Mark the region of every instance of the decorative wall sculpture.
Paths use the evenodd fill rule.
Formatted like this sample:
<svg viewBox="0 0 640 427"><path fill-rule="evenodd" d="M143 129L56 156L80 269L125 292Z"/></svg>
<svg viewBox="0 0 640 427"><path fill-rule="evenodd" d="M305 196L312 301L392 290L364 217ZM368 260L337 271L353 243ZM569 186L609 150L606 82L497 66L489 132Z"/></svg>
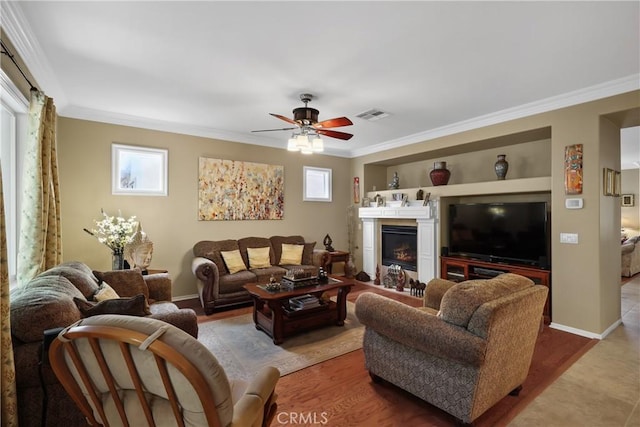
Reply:
<svg viewBox="0 0 640 427"><path fill-rule="evenodd" d="M278 220L284 217L284 166L276 165L206 158L200 157L199 162L199 196L198 219L207 221L212 220Z"/></svg>

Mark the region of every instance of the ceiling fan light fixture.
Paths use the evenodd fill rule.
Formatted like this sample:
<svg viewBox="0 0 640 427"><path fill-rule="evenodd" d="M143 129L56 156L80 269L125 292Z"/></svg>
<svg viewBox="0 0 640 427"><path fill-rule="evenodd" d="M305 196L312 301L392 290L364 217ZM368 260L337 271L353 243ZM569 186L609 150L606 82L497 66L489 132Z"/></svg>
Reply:
<svg viewBox="0 0 640 427"><path fill-rule="evenodd" d="M296 144L296 140L295 136L293 136L288 140L287 149L289 151L295 152L299 151L299 149Z"/></svg>
<svg viewBox="0 0 640 427"><path fill-rule="evenodd" d="M305 148L310 147L308 136L305 134L300 134L296 136L296 147L301 150Z"/></svg>
<svg viewBox="0 0 640 427"><path fill-rule="evenodd" d="M324 150L323 140L318 136L316 136L312 141L312 151L315 152L323 152Z"/></svg>

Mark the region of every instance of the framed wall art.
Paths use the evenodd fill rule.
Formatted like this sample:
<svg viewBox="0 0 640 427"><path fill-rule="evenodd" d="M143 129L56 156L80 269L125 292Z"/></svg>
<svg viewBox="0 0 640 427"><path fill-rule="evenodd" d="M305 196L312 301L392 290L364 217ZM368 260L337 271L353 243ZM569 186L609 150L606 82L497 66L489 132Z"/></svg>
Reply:
<svg viewBox="0 0 640 427"><path fill-rule="evenodd" d="M112 148L112 194L117 195L162 196L167 196L168 174L168 150L119 144L113 143Z"/></svg>
<svg viewBox="0 0 640 427"><path fill-rule="evenodd" d="M618 197L622 196L621 195L621 172L619 171L615 171L614 180L614 187L613 196Z"/></svg>
<svg viewBox="0 0 640 427"><path fill-rule="evenodd" d="M198 196L198 219L203 221L226 220L281 220L284 215L284 166L276 165L207 158L200 157L199 161Z"/></svg>
<svg viewBox="0 0 640 427"><path fill-rule="evenodd" d="M565 194L569 195L582 194L583 182L583 144L577 144L573 145L565 146L565 158L564 162L565 168Z"/></svg>
<svg viewBox="0 0 640 427"><path fill-rule="evenodd" d="M603 168L603 194L606 196L620 196L620 173L612 169L608 168Z"/></svg>
<svg viewBox="0 0 640 427"><path fill-rule="evenodd" d="M633 207L635 203L634 198L634 194L623 194L621 197L621 206L626 207Z"/></svg>

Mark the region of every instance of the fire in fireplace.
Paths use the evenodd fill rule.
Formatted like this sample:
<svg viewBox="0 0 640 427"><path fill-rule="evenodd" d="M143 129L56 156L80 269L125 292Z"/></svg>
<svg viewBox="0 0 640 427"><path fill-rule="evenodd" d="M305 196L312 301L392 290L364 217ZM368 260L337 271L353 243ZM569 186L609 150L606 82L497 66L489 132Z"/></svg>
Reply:
<svg viewBox="0 0 640 427"><path fill-rule="evenodd" d="M382 225L382 264L388 266L393 264L398 265L407 270L413 271L417 271L417 226L411 226Z"/></svg>

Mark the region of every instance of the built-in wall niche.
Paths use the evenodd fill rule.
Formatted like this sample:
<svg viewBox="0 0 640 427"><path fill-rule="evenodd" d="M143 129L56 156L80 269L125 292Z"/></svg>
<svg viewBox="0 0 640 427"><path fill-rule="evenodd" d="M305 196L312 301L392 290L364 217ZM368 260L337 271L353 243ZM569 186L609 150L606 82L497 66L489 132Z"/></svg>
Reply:
<svg viewBox="0 0 640 427"><path fill-rule="evenodd" d="M505 155L509 166L506 179L514 179L551 176L551 139L545 139L508 146L433 158L427 160L387 167L386 174L388 183L396 171L400 179L400 188L429 187L433 185L430 180L429 173L433 168L436 161L446 161L447 168L451 173L448 185L495 181L497 180L494 166L498 155Z"/></svg>

